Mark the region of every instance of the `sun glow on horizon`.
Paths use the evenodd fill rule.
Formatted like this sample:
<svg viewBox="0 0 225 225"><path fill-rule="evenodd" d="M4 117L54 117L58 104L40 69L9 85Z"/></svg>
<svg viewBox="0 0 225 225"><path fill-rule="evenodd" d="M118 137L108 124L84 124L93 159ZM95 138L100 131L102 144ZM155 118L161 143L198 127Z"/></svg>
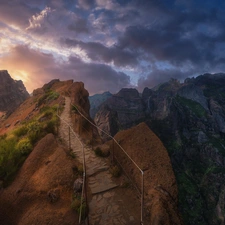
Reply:
<svg viewBox="0 0 225 225"><path fill-rule="evenodd" d="M11 77L15 80L21 80L26 88L28 92L29 93L33 93L31 92L35 89L32 84L31 86L30 83L29 73L23 70L11 70L9 69L8 71Z"/></svg>

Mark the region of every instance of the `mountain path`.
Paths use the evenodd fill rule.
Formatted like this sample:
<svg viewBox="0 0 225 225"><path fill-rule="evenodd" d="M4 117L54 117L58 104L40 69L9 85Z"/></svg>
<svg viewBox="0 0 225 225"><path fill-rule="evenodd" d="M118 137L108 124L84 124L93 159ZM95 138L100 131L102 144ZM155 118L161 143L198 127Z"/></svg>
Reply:
<svg viewBox="0 0 225 225"><path fill-rule="evenodd" d="M90 189L92 194L92 198L88 199L89 211L89 224L92 225L135 225L140 223L140 220L138 220L137 216L131 215L128 204L132 204L129 201L125 203L122 198L118 195L118 185L114 180L113 182L112 176L109 172L109 167L106 159L97 157L91 148L83 144L77 133L70 132L71 136L70 140L71 144L71 148L80 162L83 163L83 146L84 146L85 158L86 163L87 183ZM70 115L70 98L65 96L65 106L64 110L61 115L61 122L59 132L60 136L68 145L69 141L69 129L67 123L72 125L72 121Z"/></svg>

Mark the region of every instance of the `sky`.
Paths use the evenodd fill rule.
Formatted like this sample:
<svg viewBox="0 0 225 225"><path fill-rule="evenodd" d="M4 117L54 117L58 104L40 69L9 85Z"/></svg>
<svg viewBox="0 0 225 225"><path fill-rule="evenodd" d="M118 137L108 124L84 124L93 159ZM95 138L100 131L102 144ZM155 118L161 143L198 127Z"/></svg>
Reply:
<svg viewBox="0 0 225 225"><path fill-rule="evenodd" d="M206 73L212 73L225 72L225 0L9 0L0 0L0 70L7 70L14 79L23 81L27 89L30 93L53 79L83 81L90 95L107 91L115 93L124 87L133 87L142 92L145 86L151 88L172 78L182 81L186 78Z"/></svg>

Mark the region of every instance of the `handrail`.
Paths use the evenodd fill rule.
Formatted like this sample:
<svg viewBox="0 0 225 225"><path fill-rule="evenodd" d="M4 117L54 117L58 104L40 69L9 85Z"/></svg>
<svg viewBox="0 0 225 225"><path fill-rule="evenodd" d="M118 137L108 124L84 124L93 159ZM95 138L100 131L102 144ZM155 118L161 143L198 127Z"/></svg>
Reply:
<svg viewBox="0 0 225 225"><path fill-rule="evenodd" d="M85 115L83 115L78 108L78 106L74 105L71 103L71 106L75 107L75 108L80 115L93 126L104 133L105 134L113 140L119 147L124 153L138 169L141 173L142 180L141 189L141 220L140 224L143 225L143 220L144 204L144 172L137 164L128 154L116 140L116 139L109 134L105 131L100 128L89 120ZM69 95L70 97L70 94L71 93L67 92ZM72 84L71 85L72 87Z"/></svg>
<svg viewBox="0 0 225 225"><path fill-rule="evenodd" d="M62 121L69 127L69 132L71 131L79 142L79 143L82 147L83 161L83 181L81 197L80 213L79 216L79 225L81 222L82 214L83 206L82 208L83 201L84 189L86 189L86 163L85 159L84 146L83 144L77 135L74 131L70 124L68 123L63 119L62 118L59 114L59 106L57 109L57 115L60 119ZM59 105L60 107L60 103L61 103L60 101ZM87 199L87 196L86 197Z"/></svg>
<svg viewBox="0 0 225 225"><path fill-rule="evenodd" d="M82 113L80 111L77 106L71 103L71 106L75 107L76 111L87 121L93 126L105 134L113 140L125 154L138 169L141 173L142 178L141 191L141 220L140 224L143 225L143 217L144 201L144 172L137 164L128 154L123 148L117 141L117 140L105 131L100 128L91 121Z"/></svg>

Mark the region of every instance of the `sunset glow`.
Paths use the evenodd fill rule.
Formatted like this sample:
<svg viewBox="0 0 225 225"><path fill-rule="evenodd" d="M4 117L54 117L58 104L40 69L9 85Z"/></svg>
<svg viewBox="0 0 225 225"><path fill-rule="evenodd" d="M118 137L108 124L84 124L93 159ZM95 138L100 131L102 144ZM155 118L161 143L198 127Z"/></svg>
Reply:
<svg viewBox="0 0 225 225"><path fill-rule="evenodd" d="M105 1L99 0L68 1L60 0L53 0L41 1L33 0L28 3L24 0L2 0L0 10L0 69L8 70L12 77L23 80L29 92L56 78L63 80L72 79L84 82L87 89L92 94L108 90L114 93L123 87L136 87L141 92L145 86L152 87L171 78L182 80L189 77L209 72L224 72L225 68L224 60L225 32L224 26L225 18L225 1L219 0L206 2L201 0L195 1L157 1L109 0Z"/></svg>

